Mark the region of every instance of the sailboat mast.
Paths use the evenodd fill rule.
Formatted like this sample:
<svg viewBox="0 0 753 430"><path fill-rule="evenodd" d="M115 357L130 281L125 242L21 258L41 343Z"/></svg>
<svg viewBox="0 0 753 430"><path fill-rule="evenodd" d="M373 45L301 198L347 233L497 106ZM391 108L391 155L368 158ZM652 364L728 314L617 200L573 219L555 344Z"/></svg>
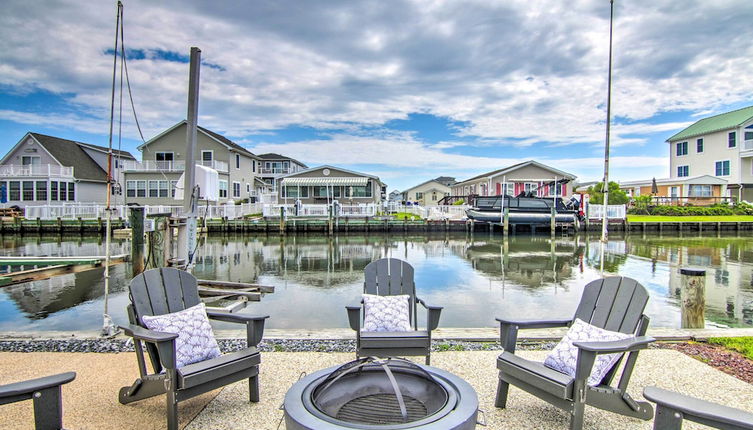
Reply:
<svg viewBox="0 0 753 430"><path fill-rule="evenodd" d="M607 240L608 230L608 216L607 211L608 207L609 185L609 167L610 145L611 102L612 72L612 58L613 22L614 0L610 0L610 19L609 42L608 88L607 89L607 109L606 130L605 147L604 170L603 195L603 209L602 228L601 241L604 242Z"/></svg>

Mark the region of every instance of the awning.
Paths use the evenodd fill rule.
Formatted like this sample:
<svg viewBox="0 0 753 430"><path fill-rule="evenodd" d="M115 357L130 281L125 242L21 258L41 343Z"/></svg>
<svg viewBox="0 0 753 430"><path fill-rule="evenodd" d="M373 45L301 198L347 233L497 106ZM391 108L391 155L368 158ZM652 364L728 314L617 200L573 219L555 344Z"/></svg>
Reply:
<svg viewBox="0 0 753 430"><path fill-rule="evenodd" d="M363 177L293 177L291 178L283 178L281 182L282 186L366 186L369 178Z"/></svg>

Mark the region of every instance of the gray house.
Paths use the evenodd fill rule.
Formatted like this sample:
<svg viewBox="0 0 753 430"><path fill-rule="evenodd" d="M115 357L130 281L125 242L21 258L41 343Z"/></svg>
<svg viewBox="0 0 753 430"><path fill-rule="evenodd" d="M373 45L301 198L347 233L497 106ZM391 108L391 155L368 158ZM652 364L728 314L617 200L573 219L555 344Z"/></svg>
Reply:
<svg viewBox="0 0 753 430"><path fill-rule="evenodd" d="M291 203L299 199L304 204L324 204L336 200L343 204L357 204L380 203L386 199L386 185L376 176L370 175L332 166L325 165L286 175L280 179L279 196L279 201Z"/></svg>
<svg viewBox="0 0 753 430"><path fill-rule="evenodd" d="M297 160L283 155L272 153L258 154L259 162L259 167L258 171L261 179L266 184L269 191L276 193L280 177L308 169L308 166Z"/></svg>
<svg viewBox="0 0 753 430"><path fill-rule="evenodd" d="M185 169L186 149L186 121L182 121L138 147L142 154L142 162L124 163L123 174L124 192L126 203L136 203L148 205L175 205L180 203L174 199L177 182ZM258 180L258 157L243 147L221 135L202 127L198 127L196 163L215 169L219 176L219 203L225 203L229 201L254 200L258 194L259 185Z"/></svg>
<svg viewBox="0 0 753 430"><path fill-rule="evenodd" d="M0 161L0 197L4 197L7 201L6 205L31 206L76 202L87 203L105 203L107 195L106 187L107 177L107 148L99 146L36 133L28 132ZM114 155L113 168L113 177L118 178L123 164L136 160L129 152L113 150Z"/></svg>

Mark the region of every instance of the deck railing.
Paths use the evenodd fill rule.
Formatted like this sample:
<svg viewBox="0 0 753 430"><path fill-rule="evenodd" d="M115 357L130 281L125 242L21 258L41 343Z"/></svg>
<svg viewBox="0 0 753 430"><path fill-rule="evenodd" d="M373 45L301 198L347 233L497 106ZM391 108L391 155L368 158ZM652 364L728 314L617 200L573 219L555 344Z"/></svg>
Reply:
<svg viewBox="0 0 753 430"><path fill-rule="evenodd" d="M626 219L626 205L607 205L607 218L611 220L615 219L622 220ZM588 207L588 211L587 211L589 219L598 220L603 219L604 211L604 206L601 204L589 204Z"/></svg>
<svg viewBox="0 0 753 430"><path fill-rule="evenodd" d="M185 170L185 160L167 161L145 160L141 161L129 160L122 161L124 171L139 172L181 172ZM228 163L216 160L206 161L201 160L196 163L209 167L222 172L228 172Z"/></svg>
<svg viewBox="0 0 753 430"><path fill-rule="evenodd" d="M29 206L25 207L25 218L30 219L40 219L44 220L55 219L89 219L106 218L107 213L104 205L94 204L81 204L77 205L51 205ZM234 219L241 218L247 215L262 213L264 208L262 203L245 203L239 205L231 204L202 206L198 206L198 216L209 218L223 218ZM145 215L166 214L173 216L181 216L184 212L182 206L164 205L145 205ZM112 218L128 218L128 205L113 205L112 210Z"/></svg>
<svg viewBox="0 0 753 430"><path fill-rule="evenodd" d="M0 177L6 178L19 177L29 177L33 176L46 177L62 177L73 178L73 167L69 167L50 164L20 165L11 165L13 164L0 166Z"/></svg>

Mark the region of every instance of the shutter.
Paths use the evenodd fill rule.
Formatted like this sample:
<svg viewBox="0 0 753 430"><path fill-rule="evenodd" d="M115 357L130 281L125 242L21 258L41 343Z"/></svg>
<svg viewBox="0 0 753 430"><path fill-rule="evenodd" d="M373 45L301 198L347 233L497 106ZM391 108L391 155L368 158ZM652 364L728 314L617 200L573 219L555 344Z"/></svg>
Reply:
<svg viewBox="0 0 753 430"><path fill-rule="evenodd" d="M567 196L567 185L563 183L561 186L561 196L563 197Z"/></svg>
<svg viewBox="0 0 753 430"><path fill-rule="evenodd" d="M502 188L502 184L500 183L496 183L496 195L500 195L502 194L501 190Z"/></svg>

